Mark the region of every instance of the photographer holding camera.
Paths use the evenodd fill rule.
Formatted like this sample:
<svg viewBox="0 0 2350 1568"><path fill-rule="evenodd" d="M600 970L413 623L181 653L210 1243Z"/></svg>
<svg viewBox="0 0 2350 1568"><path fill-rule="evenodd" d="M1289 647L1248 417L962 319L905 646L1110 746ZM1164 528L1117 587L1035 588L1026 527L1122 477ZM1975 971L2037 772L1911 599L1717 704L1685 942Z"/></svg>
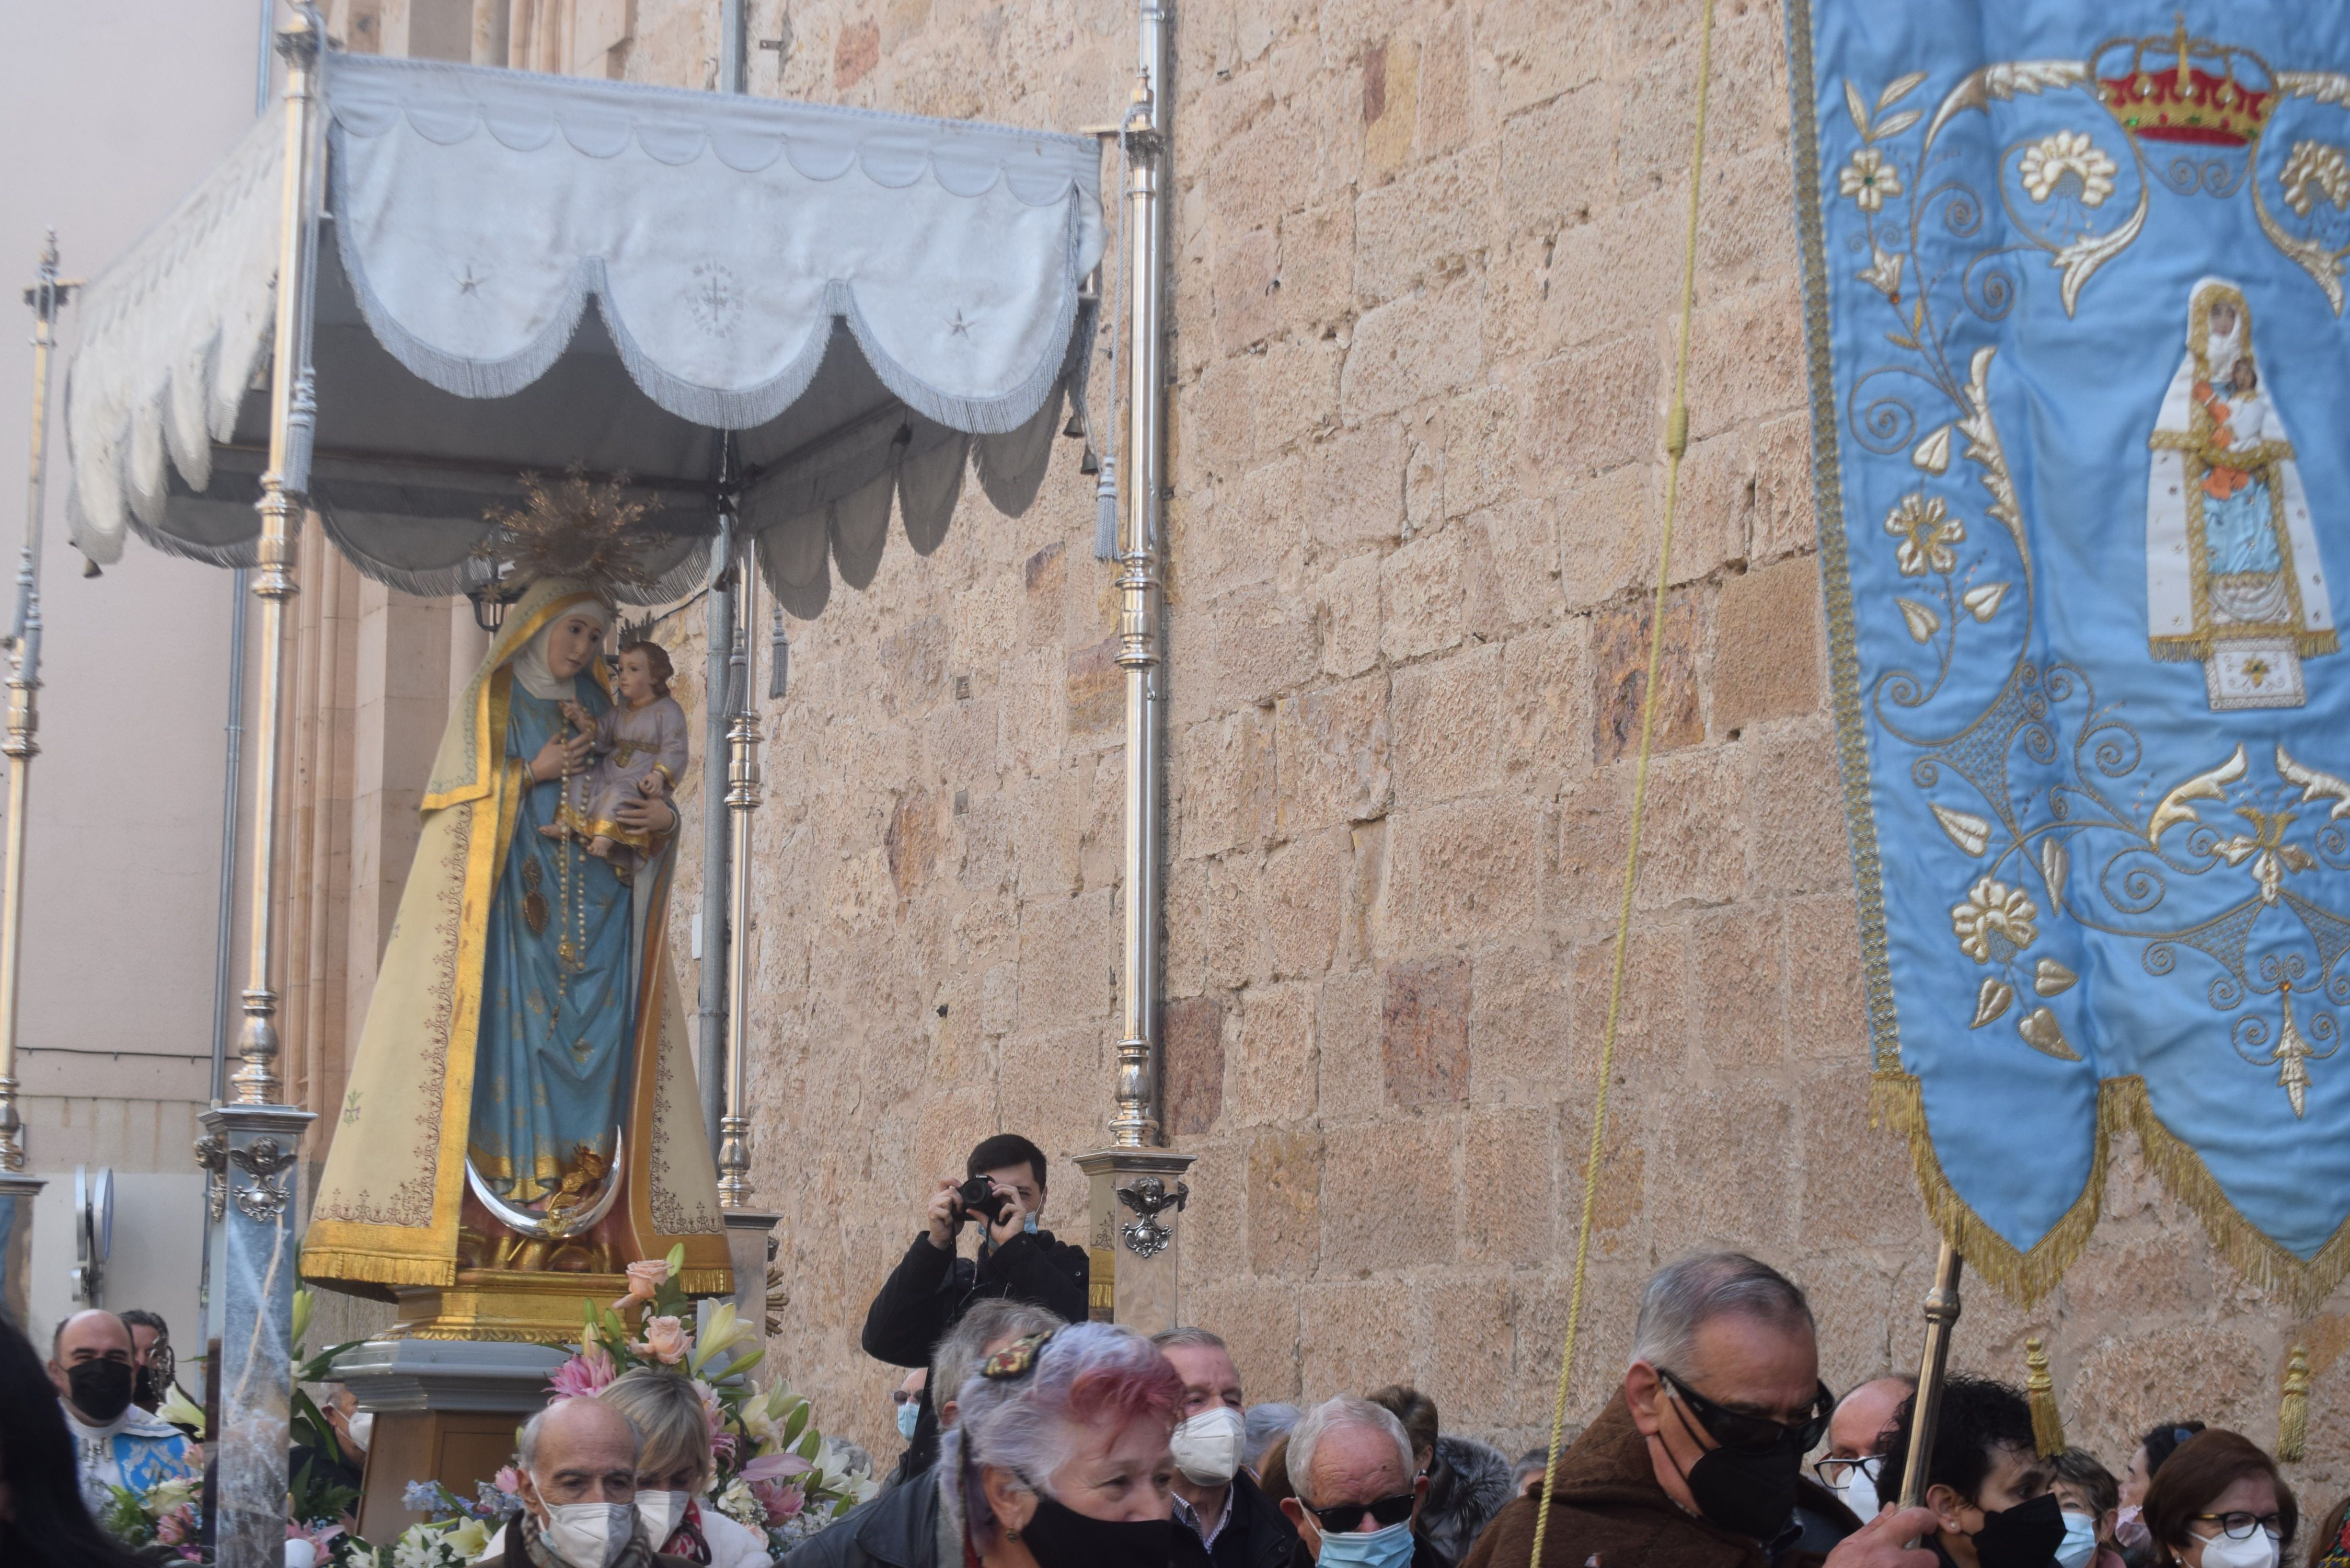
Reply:
<svg viewBox="0 0 2350 1568"><path fill-rule="evenodd" d="M860 1343L867 1355L895 1366L927 1366L940 1340L981 1298L1005 1297L1042 1307L1072 1323L1088 1316L1089 1259L1085 1248L1061 1242L1036 1224L1046 1198L1047 1161L1036 1145L1015 1134L1000 1134L982 1141L968 1156L964 1182L941 1179L925 1209L925 1227L887 1280L869 1307ZM913 1437L889 1483L899 1484L928 1469L937 1458L938 1427L933 1400L955 1393L924 1388ZM982 1235L975 1259L958 1255L958 1240L966 1223L976 1224Z"/></svg>

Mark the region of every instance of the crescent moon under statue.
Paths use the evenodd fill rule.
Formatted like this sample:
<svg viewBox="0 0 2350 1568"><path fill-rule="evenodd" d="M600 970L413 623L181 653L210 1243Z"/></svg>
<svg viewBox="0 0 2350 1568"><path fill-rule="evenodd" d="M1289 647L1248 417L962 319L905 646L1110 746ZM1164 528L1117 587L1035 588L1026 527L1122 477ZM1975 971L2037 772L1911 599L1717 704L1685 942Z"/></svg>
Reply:
<svg viewBox="0 0 2350 1568"><path fill-rule="evenodd" d="M614 1127L614 1152L601 1192L593 1204L552 1216L536 1213L509 1204L495 1194L483 1179L469 1157L464 1163L469 1189L497 1220L520 1234L545 1241L566 1241L593 1229L612 1209L620 1187L620 1174L625 1168L625 1147L621 1128Z"/></svg>

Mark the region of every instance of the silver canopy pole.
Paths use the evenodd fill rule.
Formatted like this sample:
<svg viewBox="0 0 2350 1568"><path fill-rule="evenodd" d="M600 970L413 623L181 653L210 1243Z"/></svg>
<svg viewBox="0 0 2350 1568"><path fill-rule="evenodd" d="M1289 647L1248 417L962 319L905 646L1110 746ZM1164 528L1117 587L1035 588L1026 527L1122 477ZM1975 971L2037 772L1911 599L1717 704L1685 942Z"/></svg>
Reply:
<svg viewBox="0 0 2350 1568"><path fill-rule="evenodd" d="M1122 1012L1113 1143L1120 1148L1144 1148L1160 1142L1159 953L1161 924L1158 862L1163 757L1158 731L1160 667L1159 521L1165 474L1164 286L1166 273L1166 222L1163 186L1171 106L1166 79L1170 56L1167 13L1153 0L1145 0L1141 13L1139 82L1121 135L1130 159L1126 215L1131 311L1126 355L1128 420L1123 481L1125 516L1118 554L1120 608L1117 660L1126 674L1126 745Z"/></svg>
<svg viewBox="0 0 2350 1568"><path fill-rule="evenodd" d="M212 1449L216 1559L227 1568L262 1568L283 1558L293 1291L297 1263L291 1199L300 1139L313 1115L284 1101L276 984L277 923L276 867L289 661L286 635L316 415L309 352L321 151L318 105L325 26L316 8L304 5L276 44L286 63L284 160L271 384L269 465L261 481L261 530L253 592L261 599L247 973L238 1068L229 1084L234 1101L205 1111L198 1157L209 1171L213 1217L224 1229L220 1274L219 1424Z"/></svg>

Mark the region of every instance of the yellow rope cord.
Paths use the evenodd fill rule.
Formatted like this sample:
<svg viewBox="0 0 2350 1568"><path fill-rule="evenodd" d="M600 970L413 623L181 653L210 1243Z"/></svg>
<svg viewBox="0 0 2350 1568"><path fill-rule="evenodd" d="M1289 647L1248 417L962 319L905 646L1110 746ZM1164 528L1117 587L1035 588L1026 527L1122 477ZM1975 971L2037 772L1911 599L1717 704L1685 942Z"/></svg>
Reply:
<svg viewBox="0 0 2350 1568"><path fill-rule="evenodd" d="M1553 1502L1575 1350L1580 1325L1616 1042L1618 1029L1655 723L1659 701L1659 669L1680 467L1688 441L1687 384L1690 346L1702 159L1707 117L1714 0L1703 0L1674 385L1667 428L1668 475L1627 852L1591 1133L1586 1166L1568 1317L1556 1385L1546 1462L1534 1528L1530 1568L1540 1568Z"/></svg>

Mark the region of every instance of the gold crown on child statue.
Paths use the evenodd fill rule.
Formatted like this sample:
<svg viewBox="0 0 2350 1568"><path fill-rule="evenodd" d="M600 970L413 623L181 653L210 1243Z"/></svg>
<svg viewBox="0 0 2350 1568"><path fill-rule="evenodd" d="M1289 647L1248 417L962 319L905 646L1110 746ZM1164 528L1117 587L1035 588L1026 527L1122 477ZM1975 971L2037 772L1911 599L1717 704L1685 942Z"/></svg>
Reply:
<svg viewBox="0 0 2350 1568"><path fill-rule="evenodd" d="M646 559L650 541L639 524L657 508L657 501L629 494L628 472L615 473L607 483L594 483L581 465L573 463L559 483L534 472L521 475L524 504L519 507L497 507L484 514L491 532L473 548L473 556L492 565L503 583L515 587L544 578L575 579L603 594L650 587L657 576Z"/></svg>

